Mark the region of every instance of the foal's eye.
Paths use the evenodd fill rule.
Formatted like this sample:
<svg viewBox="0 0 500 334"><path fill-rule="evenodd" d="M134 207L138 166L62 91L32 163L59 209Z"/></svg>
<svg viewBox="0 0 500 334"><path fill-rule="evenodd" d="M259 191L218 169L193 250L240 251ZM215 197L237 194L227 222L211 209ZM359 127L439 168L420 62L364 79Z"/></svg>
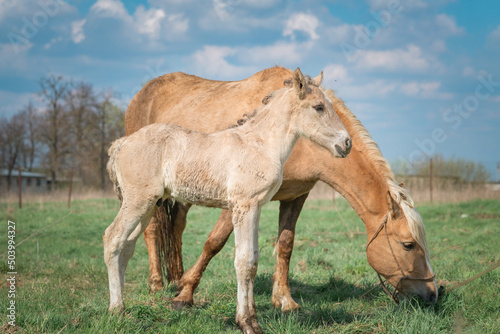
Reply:
<svg viewBox="0 0 500 334"><path fill-rule="evenodd" d="M411 251L415 246L413 242L403 242L402 244L404 249L407 251Z"/></svg>
<svg viewBox="0 0 500 334"><path fill-rule="evenodd" d="M324 105L322 104L317 104L319 105L315 105L313 108L319 113L323 113L324 111Z"/></svg>

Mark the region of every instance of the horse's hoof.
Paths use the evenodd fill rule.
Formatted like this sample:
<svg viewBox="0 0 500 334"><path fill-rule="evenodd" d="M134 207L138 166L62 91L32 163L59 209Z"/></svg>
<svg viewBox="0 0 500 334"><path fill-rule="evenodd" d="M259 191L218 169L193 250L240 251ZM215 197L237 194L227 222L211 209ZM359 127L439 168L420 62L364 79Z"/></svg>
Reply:
<svg viewBox="0 0 500 334"><path fill-rule="evenodd" d="M172 301L172 307L177 310L180 310L184 308L193 306L193 301L178 300L174 299Z"/></svg>
<svg viewBox="0 0 500 334"><path fill-rule="evenodd" d="M300 310L300 305L294 301L291 297L285 298L287 297L276 298L272 297L272 303L275 308L280 308L282 312L290 312L298 310Z"/></svg>
<svg viewBox="0 0 500 334"><path fill-rule="evenodd" d="M162 290L164 287L163 279L153 278L149 280L149 286L150 288L149 293L152 294Z"/></svg>

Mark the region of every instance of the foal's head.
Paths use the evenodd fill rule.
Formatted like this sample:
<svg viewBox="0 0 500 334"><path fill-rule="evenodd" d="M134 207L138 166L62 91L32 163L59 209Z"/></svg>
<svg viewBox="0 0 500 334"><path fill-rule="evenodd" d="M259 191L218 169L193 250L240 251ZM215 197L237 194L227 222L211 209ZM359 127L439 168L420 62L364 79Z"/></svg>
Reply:
<svg viewBox="0 0 500 334"><path fill-rule="evenodd" d="M388 212L376 231L368 235L367 254L369 264L395 288L393 296L398 292L406 296L418 295L428 302L436 302L438 295L434 274L429 263L429 255L423 223L418 212L414 209L412 200L406 198L404 192L396 192L396 201L389 191L387 195Z"/></svg>
<svg viewBox="0 0 500 334"><path fill-rule="evenodd" d="M299 133L314 142L328 150L336 157L346 157L350 151L352 146L352 142L349 134L335 111L331 101L326 95L320 87L322 79L322 73L314 79L305 78L298 67L294 72L292 80L286 80L285 85L291 87L295 93L295 97L292 103L292 108L297 118L297 124Z"/></svg>

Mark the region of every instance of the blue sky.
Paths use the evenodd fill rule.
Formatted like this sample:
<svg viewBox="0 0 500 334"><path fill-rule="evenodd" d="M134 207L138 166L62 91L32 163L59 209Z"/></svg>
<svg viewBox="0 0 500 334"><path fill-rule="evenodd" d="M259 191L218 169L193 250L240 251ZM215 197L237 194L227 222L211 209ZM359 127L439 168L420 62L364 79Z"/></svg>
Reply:
<svg viewBox="0 0 500 334"><path fill-rule="evenodd" d="M496 166L500 156L500 2L398 0L337 1L223 0L158 0L142 1L114 0L70 1L42 0L0 0L0 116L8 117L32 100L36 103L39 78L51 73L89 82L99 89L111 88L120 94L120 99L125 107L142 85L154 77L171 72L181 71L213 79L236 80L245 78L260 70L277 65L293 68L299 66L303 72L315 77L322 69L325 75L324 86L335 90L368 129L389 161L401 159L411 162L425 159L434 153L480 161L496 178Z"/></svg>

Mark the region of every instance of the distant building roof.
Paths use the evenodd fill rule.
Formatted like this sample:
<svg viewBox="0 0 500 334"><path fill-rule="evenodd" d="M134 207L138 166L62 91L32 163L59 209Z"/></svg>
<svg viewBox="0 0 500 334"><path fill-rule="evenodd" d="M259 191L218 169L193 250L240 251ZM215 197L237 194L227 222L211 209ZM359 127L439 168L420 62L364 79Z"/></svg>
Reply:
<svg viewBox="0 0 500 334"><path fill-rule="evenodd" d="M45 178L48 177L44 174L31 172L23 171L21 169L21 177L26 177L41 178ZM8 170L6 169L0 169L0 176L8 176ZM17 176L18 174L18 173L17 169L14 169L11 174L11 176Z"/></svg>

